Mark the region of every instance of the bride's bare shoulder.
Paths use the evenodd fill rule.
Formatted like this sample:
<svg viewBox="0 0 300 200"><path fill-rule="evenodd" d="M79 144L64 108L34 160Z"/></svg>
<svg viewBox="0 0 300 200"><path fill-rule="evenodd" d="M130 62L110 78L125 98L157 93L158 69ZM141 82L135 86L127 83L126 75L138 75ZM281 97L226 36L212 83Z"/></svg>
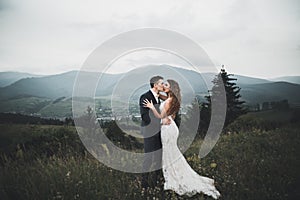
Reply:
<svg viewBox="0 0 300 200"><path fill-rule="evenodd" d="M165 100L166 103L170 103L172 99L169 97Z"/></svg>
<svg viewBox="0 0 300 200"><path fill-rule="evenodd" d="M173 99L169 98L165 100L165 106L168 107L170 106L172 100Z"/></svg>

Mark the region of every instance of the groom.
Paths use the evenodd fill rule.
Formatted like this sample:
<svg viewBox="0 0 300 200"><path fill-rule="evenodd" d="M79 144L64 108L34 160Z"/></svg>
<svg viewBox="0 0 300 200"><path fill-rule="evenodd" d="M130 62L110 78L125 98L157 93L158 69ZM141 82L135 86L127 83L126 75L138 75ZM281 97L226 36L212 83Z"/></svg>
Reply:
<svg viewBox="0 0 300 200"><path fill-rule="evenodd" d="M144 152L145 154L143 164L143 170L144 172L142 176L142 187L146 189L150 186L154 187L159 179L162 175L161 169L162 149L161 139L160 135L161 123L161 119L155 117L153 113L149 108L145 108L143 104L144 100L147 99L150 101L152 101L156 109L159 111L160 98L165 99L167 98L158 93L163 90L163 77L159 76L155 76L150 79L150 83L151 89L147 92L141 95L139 102L141 118L142 118L141 127L141 132L144 138ZM149 177L149 173L146 172L154 171L150 169L157 169L154 173L150 173L154 176ZM170 120L163 123L166 124L170 124Z"/></svg>

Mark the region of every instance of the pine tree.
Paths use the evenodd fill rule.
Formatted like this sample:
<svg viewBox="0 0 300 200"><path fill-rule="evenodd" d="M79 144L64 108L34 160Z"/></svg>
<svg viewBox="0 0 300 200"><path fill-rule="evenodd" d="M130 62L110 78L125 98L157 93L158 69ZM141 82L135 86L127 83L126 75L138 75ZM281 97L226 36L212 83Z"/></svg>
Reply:
<svg viewBox="0 0 300 200"><path fill-rule="evenodd" d="M225 70L223 65L220 73L216 75L216 76L212 82L214 84L212 88L213 89L209 91L210 95L205 96L207 102L205 102L201 104L200 122L200 132L206 132L209 124L210 123L212 99L218 99L218 95L223 95L221 84L225 85L224 86L225 91L226 95L226 102L227 106L226 113L226 117L224 127L225 127L232 122L241 115L246 113L246 110L245 110L242 105L246 102L240 100L241 96L239 93L240 93L241 88L237 86L235 82L238 79L230 77L234 75L232 74L228 74ZM219 102L212 102L215 104L221 103ZM217 98L212 98L212 96L216 97Z"/></svg>

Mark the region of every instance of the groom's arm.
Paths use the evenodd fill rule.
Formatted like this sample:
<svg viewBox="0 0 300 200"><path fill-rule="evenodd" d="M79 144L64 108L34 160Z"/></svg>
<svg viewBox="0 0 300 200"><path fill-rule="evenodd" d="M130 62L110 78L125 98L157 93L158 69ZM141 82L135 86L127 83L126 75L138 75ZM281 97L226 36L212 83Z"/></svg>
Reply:
<svg viewBox="0 0 300 200"><path fill-rule="evenodd" d="M149 111L150 109L146 107L144 107L143 103L145 99L147 99L145 95L143 95L140 97L139 104L140 108L140 112L142 120L142 121L146 123L146 125L150 124L151 120L149 115Z"/></svg>

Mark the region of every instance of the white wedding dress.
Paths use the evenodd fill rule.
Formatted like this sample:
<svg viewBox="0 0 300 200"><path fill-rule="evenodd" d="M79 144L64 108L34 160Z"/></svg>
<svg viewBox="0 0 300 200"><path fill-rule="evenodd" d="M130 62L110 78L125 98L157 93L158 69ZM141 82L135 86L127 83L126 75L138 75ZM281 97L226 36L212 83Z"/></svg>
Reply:
<svg viewBox="0 0 300 200"><path fill-rule="evenodd" d="M172 120L170 125L162 125L161 130L162 152L162 166L163 174L165 181L164 186L164 190L171 190L175 191L178 195L184 195L192 196L198 193L203 193L207 195L211 196L216 199L220 196L220 194L214 185L214 180L203 176L198 175L190 166L180 151L177 145L177 140L179 132L178 128L171 116L168 117ZM160 110L162 110L165 102L160 105Z"/></svg>

